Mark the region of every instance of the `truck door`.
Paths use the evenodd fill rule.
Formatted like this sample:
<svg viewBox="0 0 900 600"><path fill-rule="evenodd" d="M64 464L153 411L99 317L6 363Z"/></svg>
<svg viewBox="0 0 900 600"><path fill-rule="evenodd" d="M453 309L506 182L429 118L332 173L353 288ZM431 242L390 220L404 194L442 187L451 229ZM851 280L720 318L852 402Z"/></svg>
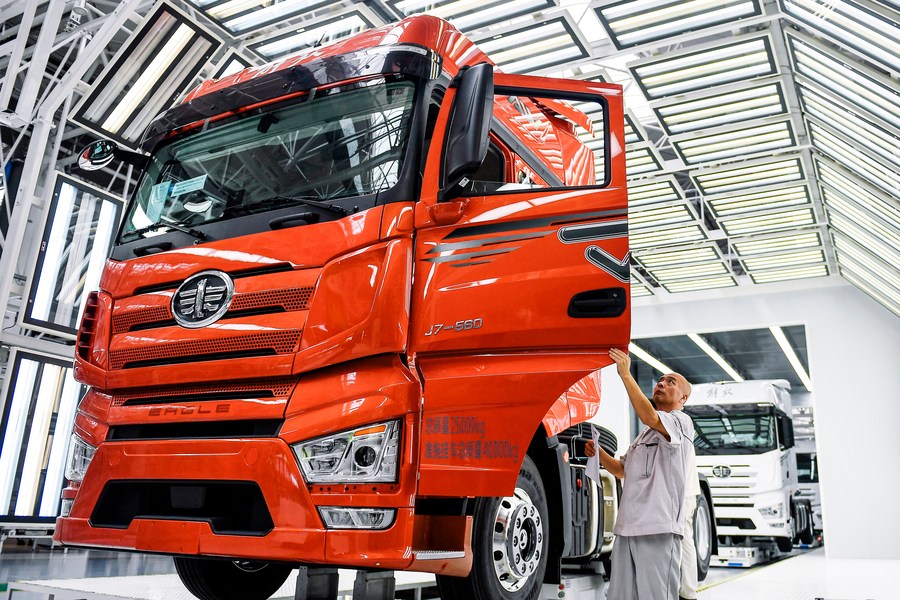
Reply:
<svg viewBox="0 0 900 600"><path fill-rule="evenodd" d="M456 87L448 90L439 115L425 169L422 197L416 208L416 234L410 348L425 382L419 494L501 496L511 494L526 447L554 401L583 376L612 362L607 353L610 346L626 347L630 337L630 297L622 102L620 87L589 82L495 74L490 147L480 169L449 194L442 179L448 122L453 115Z"/></svg>

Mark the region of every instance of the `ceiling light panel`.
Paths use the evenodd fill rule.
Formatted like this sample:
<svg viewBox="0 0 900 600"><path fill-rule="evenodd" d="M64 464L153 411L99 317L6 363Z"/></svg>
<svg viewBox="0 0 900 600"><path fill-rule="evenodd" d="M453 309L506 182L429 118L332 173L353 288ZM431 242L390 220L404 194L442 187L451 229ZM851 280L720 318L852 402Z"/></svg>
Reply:
<svg viewBox="0 0 900 600"><path fill-rule="evenodd" d="M208 15L234 34L240 35L250 33L264 27L278 23L282 23L296 16L314 11L332 3L327 0L312 1L308 0L283 0L279 2L267 0L193 0Z"/></svg>
<svg viewBox="0 0 900 600"><path fill-rule="evenodd" d="M634 63L630 68L635 78L644 90L649 100L708 89L715 86L744 81L753 78L776 74L778 70L774 60L769 36L761 36L678 54L674 56L670 53L663 58L655 58Z"/></svg>
<svg viewBox="0 0 900 600"><path fill-rule="evenodd" d="M737 285L735 278L730 275L699 279L694 279L666 284L662 284L665 289L671 293L685 292L728 287L733 287Z"/></svg>
<svg viewBox="0 0 900 600"><path fill-rule="evenodd" d="M837 233L834 240L839 262L844 258L848 258L857 263L861 268L870 273L885 285L885 289L893 289L900 292L900 273L896 268L892 268L879 256L874 255L856 241Z"/></svg>
<svg viewBox="0 0 900 600"><path fill-rule="evenodd" d="M840 45L854 50L894 72L900 71L900 41L898 41L897 24L900 19L900 12L872 2L862 2L851 0L836 2L832 0L782 0L783 11Z"/></svg>
<svg viewBox="0 0 900 600"><path fill-rule="evenodd" d="M864 244L872 251L887 258L894 258L894 264L900 264L900 232L896 221L892 225L873 215L852 202L833 194L826 187L823 191L823 199L828 210L828 220L832 229L840 231Z"/></svg>
<svg viewBox="0 0 900 600"><path fill-rule="evenodd" d="M250 44L250 48L271 59L329 44L351 36L382 24L366 6L358 6L353 9L325 20L313 20L303 26L283 29Z"/></svg>
<svg viewBox="0 0 900 600"><path fill-rule="evenodd" d="M772 83L710 96L695 99L685 102L662 104L654 104L654 110L667 131L673 135L782 114L786 112L780 82Z"/></svg>
<svg viewBox="0 0 900 600"><path fill-rule="evenodd" d="M772 185L805 180L805 175L799 157L770 162L761 162L733 168L697 171L691 177L702 194L711 194L758 188L760 186Z"/></svg>
<svg viewBox="0 0 900 600"><path fill-rule="evenodd" d="M221 46L220 41L180 11L167 3L160 3L146 18L106 67L74 110L72 120L89 129L132 148L136 148L146 126L160 113L172 106L179 94L189 86L210 57Z"/></svg>
<svg viewBox="0 0 900 600"><path fill-rule="evenodd" d="M751 258L746 258L741 261L745 268L749 272L788 267L795 267L801 265L811 265L824 263L826 259L823 250L819 249L813 249L809 250L805 250L768 255Z"/></svg>
<svg viewBox="0 0 900 600"><path fill-rule="evenodd" d="M628 202L630 207L639 206L652 203L667 202L683 199L684 195L679 185L673 176L666 176L661 178L629 185L628 190Z"/></svg>
<svg viewBox="0 0 900 600"><path fill-rule="evenodd" d="M531 73L590 57L590 52L587 42L581 38L575 25L566 14L537 23L531 23L503 29L489 35L475 38L476 45L489 56L505 73Z"/></svg>
<svg viewBox="0 0 900 600"><path fill-rule="evenodd" d="M423 0L386 0L386 4L404 16L426 13L448 20L461 31L468 33L497 23L504 22L523 15L540 12L557 6L557 2L553 0L457 0L444 1Z"/></svg>
<svg viewBox="0 0 900 600"><path fill-rule="evenodd" d="M707 278L716 275L726 275L730 274L730 270L722 263L707 263L684 266L654 269L648 271L652 277L662 284L689 279Z"/></svg>
<svg viewBox="0 0 900 600"><path fill-rule="evenodd" d="M638 284L632 283L630 287L631 289L631 298L645 297L654 295L653 292L649 286L642 284Z"/></svg>
<svg viewBox="0 0 900 600"><path fill-rule="evenodd" d="M655 152L648 146L643 147L631 148L626 148L626 172L628 177L632 177L645 174L656 171L661 170L661 161L657 158Z"/></svg>
<svg viewBox="0 0 900 600"><path fill-rule="evenodd" d="M723 257L717 246L711 245L705 245L649 252L638 252L632 256L644 269L651 269L713 261L722 261Z"/></svg>
<svg viewBox="0 0 900 600"><path fill-rule="evenodd" d="M869 214L887 223L893 223L895 228L900 226L900 207L894 195L888 195L860 181L856 175L848 174L840 169L831 165L821 158L816 158L815 163L820 183L827 194L832 203L840 207L841 202L866 209Z"/></svg>
<svg viewBox="0 0 900 600"><path fill-rule="evenodd" d="M686 134L671 138L674 146L688 164L716 162L763 153L769 153L796 145L791 122L786 120L757 126L739 128L706 135Z"/></svg>
<svg viewBox="0 0 900 600"><path fill-rule="evenodd" d="M900 316L900 283L897 279L897 268L892 268L877 257L868 253L852 240L839 235L833 235L840 274L846 279L896 314Z"/></svg>
<svg viewBox="0 0 900 600"><path fill-rule="evenodd" d="M856 172L861 177L877 186L889 194L898 194L900 190L900 180L897 169L881 163L866 150L870 142L866 139L860 142L858 137L846 137L838 134L810 120L808 126L814 147L833 158L837 162Z"/></svg>
<svg viewBox="0 0 900 600"><path fill-rule="evenodd" d="M769 283L779 281L783 281L821 277L825 277L829 275L829 270L825 263L815 265L766 270L759 272L748 272L752 281L757 284Z"/></svg>
<svg viewBox="0 0 900 600"><path fill-rule="evenodd" d="M827 90L844 99L848 105L860 108L888 124L895 125L900 122L900 93L895 81L875 71L844 57L837 52L808 37L796 32L788 32L786 37L799 83Z"/></svg>
<svg viewBox="0 0 900 600"><path fill-rule="evenodd" d="M662 229L655 229L639 232L631 232L629 238L630 247L634 249L651 248L656 247L703 240L707 237L702 228L697 224L689 224L680 226Z"/></svg>
<svg viewBox="0 0 900 600"><path fill-rule="evenodd" d="M815 223L815 216L811 207L760 214L756 214L719 220L720 225L727 235L731 236L807 226Z"/></svg>
<svg viewBox="0 0 900 600"><path fill-rule="evenodd" d="M807 204L811 202L808 189L804 184L799 186L782 187L740 194L720 195L711 195L706 197L707 203L716 217L721 217L773 209Z"/></svg>
<svg viewBox="0 0 900 600"><path fill-rule="evenodd" d="M614 44L621 49L664 39L689 31L695 31L761 14L760 4L756 1L744 0L689 0L683 1L631 0L594 7L596 14L607 30Z"/></svg>
<svg viewBox="0 0 900 600"><path fill-rule="evenodd" d="M768 237L763 239L753 238L731 240L731 245L740 257L744 257L794 250L805 248L817 248L822 246L822 239L820 233L815 231Z"/></svg>
<svg viewBox="0 0 900 600"><path fill-rule="evenodd" d="M865 140L865 148L895 170L900 170L900 157L896 150L900 145L900 137L892 134L885 129L854 113L853 108L840 100L836 101L821 94L814 89L799 85L800 97L804 112L810 117L825 124L834 131L855 140Z"/></svg>
<svg viewBox="0 0 900 600"><path fill-rule="evenodd" d="M698 222L697 216L689 205L683 201L671 203L649 205L641 207L630 206L629 215L629 230L633 232L640 229L664 227L677 224Z"/></svg>

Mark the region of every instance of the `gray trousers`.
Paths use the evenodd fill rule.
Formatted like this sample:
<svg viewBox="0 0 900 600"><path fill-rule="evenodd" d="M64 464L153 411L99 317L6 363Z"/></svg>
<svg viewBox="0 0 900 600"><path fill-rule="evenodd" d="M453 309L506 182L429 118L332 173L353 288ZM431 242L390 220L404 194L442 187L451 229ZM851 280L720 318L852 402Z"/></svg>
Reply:
<svg viewBox="0 0 900 600"><path fill-rule="evenodd" d="M681 538L672 533L637 536L616 536L611 558L611 571L607 600L677 600L680 582Z"/></svg>

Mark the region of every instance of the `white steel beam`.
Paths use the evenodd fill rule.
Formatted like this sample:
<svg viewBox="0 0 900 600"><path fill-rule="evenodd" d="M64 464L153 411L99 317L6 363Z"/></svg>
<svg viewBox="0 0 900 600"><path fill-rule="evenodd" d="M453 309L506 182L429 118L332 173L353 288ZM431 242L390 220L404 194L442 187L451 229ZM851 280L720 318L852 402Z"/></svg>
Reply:
<svg viewBox="0 0 900 600"><path fill-rule="evenodd" d="M6 111L13 93L22 60L29 43L30 32L39 2L25 2L25 4L14 46L11 51L5 75L0 92L0 111Z"/></svg>
<svg viewBox="0 0 900 600"><path fill-rule="evenodd" d="M19 93L15 114L21 121L30 122L47 66L53 44L57 36L57 32L65 10L65 0L50 0L45 13L39 36L35 44L31 62Z"/></svg>

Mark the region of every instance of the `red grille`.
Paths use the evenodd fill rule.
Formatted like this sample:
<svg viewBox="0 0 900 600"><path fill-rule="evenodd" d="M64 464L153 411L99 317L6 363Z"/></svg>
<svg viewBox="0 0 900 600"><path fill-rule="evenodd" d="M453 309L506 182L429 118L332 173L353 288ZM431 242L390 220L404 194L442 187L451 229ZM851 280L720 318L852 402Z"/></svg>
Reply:
<svg viewBox="0 0 900 600"><path fill-rule="evenodd" d="M303 330L287 330L207 340L198 340L181 342L163 343L124 350L110 352L110 365L112 369L120 369L131 363L140 362L161 361L189 356L199 356L266 350L273 350L278 354L286 354L294 351Z"/></svg>
<svg viewBox="0 0 900 600"><path fill-rule="evenodd" d="M141 389L130 391L126 394L112 395L112 406L121 406L127 403L140 404L142 399L170 397L174 399L187 396L198 396L220 394L245 394L247 398L267 396L274 397L285 397L289 395L297 382L297 378L275 378L263 380L252 380L229 384L218 382L203 384L183 385L164 388L155 388Z"/></svg>
<svg viewBox="0 0 900 600"><path fill-rule="evenodd" d="M233 298L228 312L267 309L279 307L286 311L307 310L314 288L310 287L303 287L236 294ZM125 333L139 326L155 323L164 323L173 319L169 305L132 310L115 316L112 321L113 333L118 334Z"/></svg>

